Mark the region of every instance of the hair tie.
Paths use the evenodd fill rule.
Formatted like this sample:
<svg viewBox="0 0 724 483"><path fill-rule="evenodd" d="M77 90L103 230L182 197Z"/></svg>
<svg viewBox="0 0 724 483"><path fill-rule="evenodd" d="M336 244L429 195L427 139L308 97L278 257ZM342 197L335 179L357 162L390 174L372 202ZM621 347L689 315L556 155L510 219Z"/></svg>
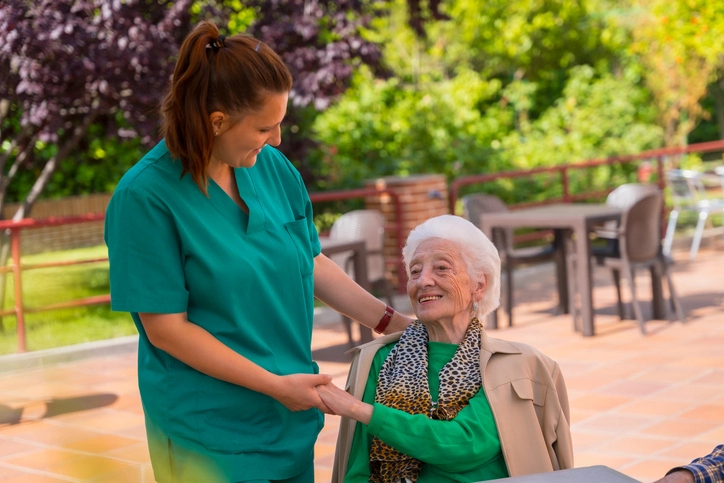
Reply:
<svg viewBox="0 0 724 483"><path fill-rule="evenodd" d="M207 45L206 49L212 48L215 52L219 50L220 48L225 47L225 42L224 44L225 37L224 35L220 35L219 37Z"/></svg>

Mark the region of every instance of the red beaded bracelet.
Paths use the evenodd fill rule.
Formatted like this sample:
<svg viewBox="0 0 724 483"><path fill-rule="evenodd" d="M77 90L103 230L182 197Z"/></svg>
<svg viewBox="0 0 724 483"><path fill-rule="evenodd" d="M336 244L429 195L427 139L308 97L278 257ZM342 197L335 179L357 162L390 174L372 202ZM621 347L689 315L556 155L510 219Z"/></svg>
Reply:
<svg viewBox="0 0 724 483"><path fill-rule="evenodd" d="M380 320L378 324L373 330L378 334L382 334L387 327L391 319L394 314L394 309L387 304L384 314Z"/></svg>

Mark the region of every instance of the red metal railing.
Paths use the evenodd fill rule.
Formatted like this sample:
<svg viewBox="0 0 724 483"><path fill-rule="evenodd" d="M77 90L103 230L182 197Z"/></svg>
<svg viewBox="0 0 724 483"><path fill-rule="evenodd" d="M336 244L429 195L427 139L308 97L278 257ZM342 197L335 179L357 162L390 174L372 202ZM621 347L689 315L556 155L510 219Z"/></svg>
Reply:
<svg viewBox="0 0 724 483"><path fill-rule="evenodd" d="M14 307L10 309L3 309L0 305L0 316L15 315L17 323L18 351L24 353L27 349L27 341L25 323L25 314L41 312L67 308L110 303L110 294L107 294L60 302L40 307L25 307L23 300L22 285L22 272L26 270L57 267L100 262L106 262L108 258L102 258L79 260L70 260L37 264L21 264L21 230L100 221L104 221L105 213L97 213L77 216L57 217L51 217L43 219L34 219L28 218L17 221L7 220L0 220L0 231L8 230L11 242L11 265L0 267L0 274L12 272L14 285ZM310 193L310 199L314 202L334 201L386 194L392 199L395 209L395 238L401 254L402 233L401 229L402 209L398 194L388 189L359 189L344 191L333 191L321 193ZM399 287L404 287L406 273L400 256L395 262L401 274Z"/></svg>
<svg viewBox="0 0 724 483"><path fill-rule="evenodd" d="M73 261L63 261L41 264L21 265L21 255L20 238L22 230L104 220L104 213L98 213L78 216L62 217L54 217L38 220L28 218L18 221L0 220L0 230L10 231L12 262L10 266L0 268L0 273L13 272L15 302L12 309L0 310L0 316L13 314L17 317L18 350L22 352L26 351L25 313L39 312L71 307L109 303L110 299L109 294L61 302L41 307L26 308L23 303L21 272L25 270L63 266L86 263L105 262L107 258ZM653 150L634 155L590 160L585 162L520 171L513 171L461 177L453 181L450 186L449 211L454 214L459 191L464 186L491 181L502 178L521 178L543 173L559 173L563 194L561 198L546 200L540 203L569 202L605 195L606 193L591 192L571 194L569 188L569 171L575 169L583 169L618 163L629 163L649 159L656 159L657 164L658 184L663 187L664 180L664 157L686 153L724 151L724 141L694 144L686 147ZM390 189L363 189L309 193L312 203L317 203L367 197L387 194L394 202L396 223L394 232L399 254L404 242L402 235L402 207L398 194ZM393 262L398 266L399 291L403 291L406 275L401 256Z"/></svg>
<svg viewBox="0 0 724 483"><path fill-rule="evenodd" d="M17 221L7 220L0 220L0 231L5 230L10 232L12 265L0 267L0 273L12 272L14 285L14 309L0 310L0 316L12 314L16 315L19 352L26 352L25 312L38 312L63 308L106 303L110 302L110 295L106 295L66 301L48 306L29 309L24 306L23 301L21 272L24 270L62 266L84 263L101 262L108 259L102 259L75 261L67 261L29 265L21 265L21 254L20 239L22 230L89 222L100 221L104 220L104 213L65 217L54 217L38 220L28 218Z"/></svg>
<svg viewBox="0 0 724 483"><path fill-rule="evenodd" d="M455 213L458 196L461 187L474 184L478 184L504 178L508 179L529 177L544 173L558 173L563 191L562 197L548 199L537 204L544 204L560 202L573 202L598 197L605 196L608 192L592 192L573 194L569 193L569 170L584 169L619 163L623 164L652 159L656 159L658 184L663 190L665 181L664 172L664 157L689 153L701 153L724 150L724 140L710 142L700 143L678 148L662 148L643 152L635 155L619 156L589 160L585 162L523 170L508 171L479 175L464 176L456 179L451 183L449 191L449 207L450 213Z"/></svg>

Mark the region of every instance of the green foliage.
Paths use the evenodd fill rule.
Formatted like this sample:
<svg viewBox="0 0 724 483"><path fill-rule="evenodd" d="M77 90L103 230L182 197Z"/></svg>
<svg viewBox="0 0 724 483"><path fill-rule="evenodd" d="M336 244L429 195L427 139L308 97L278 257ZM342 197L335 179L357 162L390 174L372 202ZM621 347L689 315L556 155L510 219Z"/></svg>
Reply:
<svg viewBox="0 0 724 483"><path fill-rule="evenodd" d="M625 78L615 78L607 73L598 77L592 67L580 66L570 70L570 77L561 97L535 121L522 124L520 131L509 134L494 146L502 148L500 154L507 164L516 169L525 169L569 163L593 158L636 153L660 146L662 141L662 130L655 123L655 111L648 106L650 100L646 91Z"/></svg>
<svg viewBox="0 0 724 483"><path fill-rule="evenodd" d="M452 177L460 173L483 169L485 164L484 146L489 146L491 141L511 127L512 111L492 104L484 113L479 109L499 93L501 84L496 80L487 81L471 70L464 70L454 79L426 84L417 88L402 84L399 79L373 80L368 70L359 73L354 87L334 106L318 117L314 126L315 131L324 146L324 161L330 169L328 177L339 186L359 186L360 180L389 175L408 175L414 173L442 173Z"/></svg>
<svg viewBox="0 0 724 483"><path fill-rule="evenodd" d="M122 139L107 134L106 127L102 122L91 125L86 136L72 155L60 161L59 167L52 176L43 194L43 198L57 198L81 194L111 192L125 172L142 157L145 151L139 138ZM51 143L47 144L37 141L35 152L35 163L17 174L7 191L8 202L22 201L39 175L43 165L58 149L57 144ZM120 113L115 117L123 117Z"/></svg>

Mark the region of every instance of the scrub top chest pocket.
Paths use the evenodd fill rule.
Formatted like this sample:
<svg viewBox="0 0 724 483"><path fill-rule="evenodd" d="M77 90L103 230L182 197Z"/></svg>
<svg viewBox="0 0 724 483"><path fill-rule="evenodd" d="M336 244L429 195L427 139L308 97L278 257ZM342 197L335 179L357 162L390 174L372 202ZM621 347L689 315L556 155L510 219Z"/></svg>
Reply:
<svg viewBox="0 0 724 483"><path fill-rule="evenodd" d="M305 278L312 275L314 267L314 260L307 219L303 217L299 217L294 221L286 223L285 227L287 232L295 245L301 274Z"/></svg>

